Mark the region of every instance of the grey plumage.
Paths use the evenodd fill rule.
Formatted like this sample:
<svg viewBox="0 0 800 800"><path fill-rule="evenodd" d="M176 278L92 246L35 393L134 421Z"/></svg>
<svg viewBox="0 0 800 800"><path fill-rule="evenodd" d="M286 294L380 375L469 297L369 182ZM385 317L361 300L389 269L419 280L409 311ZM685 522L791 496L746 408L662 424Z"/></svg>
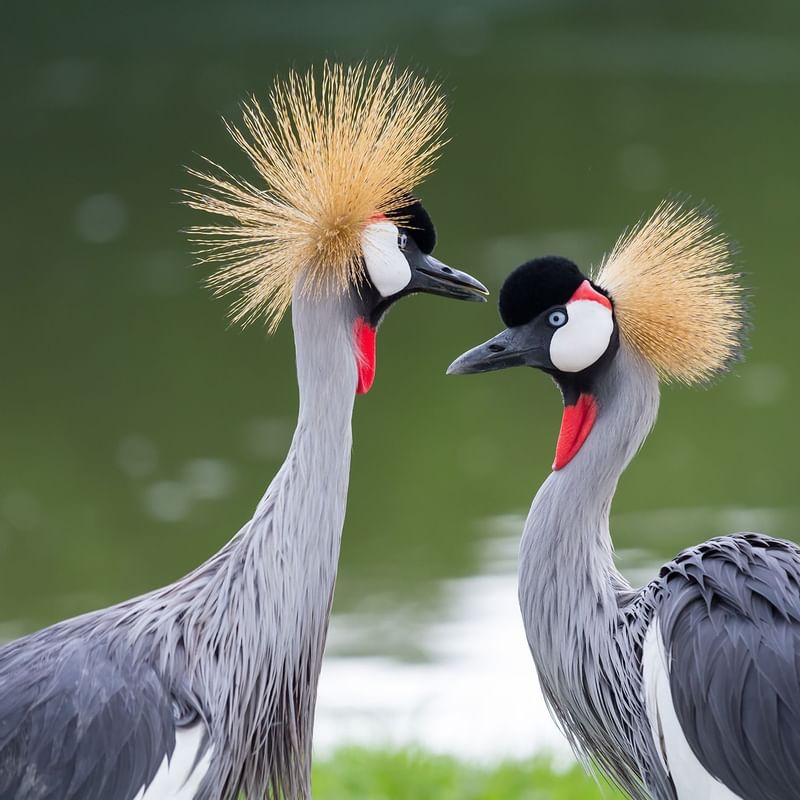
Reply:
<svg viewBox="0 0 800 800"><path fill-rule="evenodd" d="M694 753L710 773L741 797L780 800L797 796L800 781L800 551L795 544L755 534L717 538L685 551L664 567L649 591L655 595L664 640L671 647L670 685L678 718Z"/></svg>
<svg viewBox="0 0 800 800"><path fill-rule="evenodd" d="M350 296L306 296L297 288L293 312L300 400L298 424L288 455L249 522L215 557L172 585L108 609L68 620L19 640L0 650L0 800L94 800L130 800L153 778L165 756L174 754L176 734L200 724L206 731L195 759L211 754L210 766L195 797L204 800L234 800L242 790L248 797L279 796L290 800L309 796L311 733L317 684L333 592L347 492L356 365L351 332L356 311Z"/></svg>
<svg viewBox="0 0 800 800"><path fill-rule="evenodd" d="M551 473L534 500L525 526L520 555L520 603L528 639L548 704L581 758L596 764L635 799L672 800L706 795L679 793L664 761L663 743L654 740L648 720L643 681L643 650L648 629L657 620L669 660L669 681L676 713L692 752L704 770L745 800L787 800L796 796L800 780L800 550L791 543L751 533L722 537L688 549L664 566L656 579L641 589L632 589L615 567L607 517L619 477L645 439L657 415L659 392L655 370L621 341L619 353L596 385L599 413L591 435L568 469Z"/></svg>
<svg viewBox="0 0 800 800"><path fill-rule="evenodd" d="M0 672L3 676L3 693L0 699L0 797L36 800L101 800L116 797L133 797L142 785L150 783L165 753L172 753L175 743L175 725L171 705L173 697L151 665L137 660L131 663L110 653L104 643L70 638L61 646L31 647L32 642L23 642L0 653Z"/></svg>

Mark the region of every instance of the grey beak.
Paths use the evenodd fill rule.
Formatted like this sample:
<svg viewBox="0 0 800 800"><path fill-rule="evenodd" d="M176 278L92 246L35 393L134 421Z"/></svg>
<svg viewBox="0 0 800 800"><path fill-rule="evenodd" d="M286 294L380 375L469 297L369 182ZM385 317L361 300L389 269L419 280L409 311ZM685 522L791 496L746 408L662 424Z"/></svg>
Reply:
<svg viewBox="0 0 800 800"><path fill-rule="evenodd" d="M448 367L447 374L467 374L487 372L517 366L546 366L549 360L543 347L530 337L526 327L506 329L486 342L464 353Z"/></svg>
<svg viewBox="0 0 800 800"><path fill-rule="evenodd" d="M403 290L401 294L409 294L421 292L470 301L485 302L486 298L489 293L486 287L480 282L467 273L451 268L434 257L420 253L411 263L412 271L412 277L408 286Z"/></svg>

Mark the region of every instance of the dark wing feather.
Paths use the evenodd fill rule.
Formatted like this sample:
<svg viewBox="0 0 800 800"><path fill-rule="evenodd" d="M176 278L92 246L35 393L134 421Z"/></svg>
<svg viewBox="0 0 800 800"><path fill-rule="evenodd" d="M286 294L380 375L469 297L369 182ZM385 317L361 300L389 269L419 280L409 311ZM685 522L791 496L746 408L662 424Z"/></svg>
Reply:
<svg viewBox="0 0 800 800"><path fill-rule="evenodd" d="M166 755L171 755L175 746L175 722L173 714L173 697L150 665L127 657L115 657L105 645L78 639L62 640L40 636L19 640L0 651L0 800L130 800L152 779Z"/></svg>
<svg viewBox="0 0 800 800"><path fill-rule="evenodd" d="M664 592L658 612L666 651L670 657L670 686L677 716L692 750L704 767L736 794L749 800L787 800L798 797L800 782L800 549L792 543L754 534L742 534L713 540L685 552L662 570L661 579Z"/></svg>

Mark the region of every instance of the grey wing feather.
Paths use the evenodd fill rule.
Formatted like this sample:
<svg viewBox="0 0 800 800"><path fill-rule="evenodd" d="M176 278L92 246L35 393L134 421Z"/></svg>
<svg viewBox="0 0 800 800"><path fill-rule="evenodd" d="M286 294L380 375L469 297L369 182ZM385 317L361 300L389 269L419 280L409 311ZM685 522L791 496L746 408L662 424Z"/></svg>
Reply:
<svg viewBox="0 0 800 800"><path fill-rule="evenodd" d="M171 755L175 746L175 725L172 696L150 665L128 658L114 656L104 645L79 639L63 641L29 637L0 650L0 800L130 800L152 780L166 755Z"/></svg>
<svg viewBox="0 0 800 800"><path fill-rule="evenodd" d="M693 752L707 770L742 799L785 800L797 797L800 784L800 549L792 543L754 534L742 534L713 540L685 552L662 570L661 578L664 594L658 611L665 648L670 657L670 685L676 713Z"/></svg>

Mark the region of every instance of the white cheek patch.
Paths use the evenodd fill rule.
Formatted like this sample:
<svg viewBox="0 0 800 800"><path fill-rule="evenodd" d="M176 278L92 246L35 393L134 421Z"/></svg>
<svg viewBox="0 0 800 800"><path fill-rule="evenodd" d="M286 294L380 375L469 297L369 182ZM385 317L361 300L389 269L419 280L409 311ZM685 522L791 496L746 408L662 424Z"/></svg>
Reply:
<svg viewBox="0 0 800 800"><path fill-rule="evenodd" d="M613 321L612 312L602 304L593 300L575 300L567 305L568 322L555 331L550 343L550 357L553 364L559 371L574 373L579 372L595 363L605 352L609 344L613 331Z"/></svg>
<svg viewBox="0 0 800 800"><path fill-rule="evenodd" d="M362 247L366 268L372 282L382 297L389 297L406 287L411 279L411 270L409 264L398 245L398 228L389 221L378 221L367 226L362 235Z"/></svg>

